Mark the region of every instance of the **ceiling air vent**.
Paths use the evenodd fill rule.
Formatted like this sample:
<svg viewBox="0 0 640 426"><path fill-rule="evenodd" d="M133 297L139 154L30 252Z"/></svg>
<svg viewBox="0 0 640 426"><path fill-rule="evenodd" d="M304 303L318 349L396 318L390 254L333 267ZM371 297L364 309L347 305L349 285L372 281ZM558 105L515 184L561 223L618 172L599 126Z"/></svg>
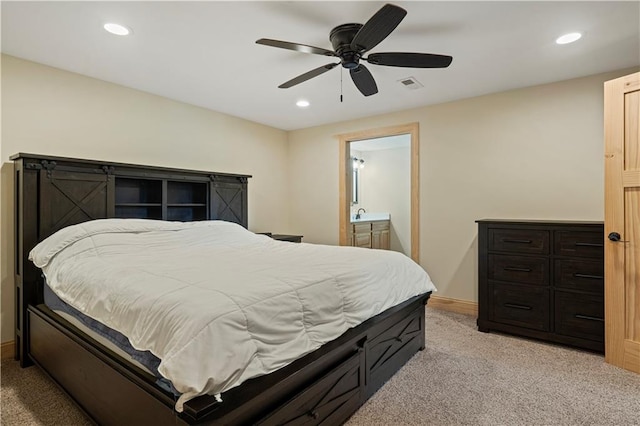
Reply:
<svg viewBox="0 0 640 426"><path fill-rule="evenodd" d="M415 90L423 87L423 85L413 77L409 77L398 80L401 84L403 86L408 89L413 90Z"/></svg>

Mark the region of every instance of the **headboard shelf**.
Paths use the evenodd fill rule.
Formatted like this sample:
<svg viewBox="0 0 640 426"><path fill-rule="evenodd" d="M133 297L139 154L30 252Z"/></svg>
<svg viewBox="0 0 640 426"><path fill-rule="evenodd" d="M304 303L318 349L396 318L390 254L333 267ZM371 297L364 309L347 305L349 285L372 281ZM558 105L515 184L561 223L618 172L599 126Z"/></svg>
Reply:
<svg viewBox="0 0 640 426"><path fill-rule="evenodd" d="M209 175L244 178L251 178L251 175L220 172L215 172L157 166L153 166L125 163L106 161L82 159L45 155L26 153L18 153L10 156L10 160L14 161L20 159L26 160L31 159L36 160L36 164L42 161L61 163L69 165L77 164L84 168L95 165L97 170L102 170L102 166L127 169L129 171L139 170L146 176L153 176L154 172L161 172L156 176L169 176L166 174L176 173L176 176L171 178L177 179L181 177L186 179L186 175L193 175L194 178L207 179Z"/></svg>
<svg viewBox="0 0 640 426"><path fill-rule="evenodd" d="M24 322L28 305L41 303L43 281L39 271L28 259L28 254L37 243L64 227L94 219L107 218L140 218L182 221L211 220L226 220L248 227L247 200L247 186L250 175L234 174L61 157L20 153L10 157L15 165L16 204L16 356L24 367L32 362L26 357L28 341L27 330L20 327Z"/></svg>

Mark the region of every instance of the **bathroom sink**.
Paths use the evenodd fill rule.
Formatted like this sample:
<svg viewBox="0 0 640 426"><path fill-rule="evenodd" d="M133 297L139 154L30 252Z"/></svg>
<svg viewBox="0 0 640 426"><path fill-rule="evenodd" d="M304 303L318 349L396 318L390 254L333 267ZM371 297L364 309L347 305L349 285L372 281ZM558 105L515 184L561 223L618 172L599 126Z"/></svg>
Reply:
<svg viewBox="0 0 640 426"><path fill-rule="evenodd" d="M351 215L351 223L374 221L390 220L390 213L361 213L359 219L356 219L356 215L354 214Z"/></svg>

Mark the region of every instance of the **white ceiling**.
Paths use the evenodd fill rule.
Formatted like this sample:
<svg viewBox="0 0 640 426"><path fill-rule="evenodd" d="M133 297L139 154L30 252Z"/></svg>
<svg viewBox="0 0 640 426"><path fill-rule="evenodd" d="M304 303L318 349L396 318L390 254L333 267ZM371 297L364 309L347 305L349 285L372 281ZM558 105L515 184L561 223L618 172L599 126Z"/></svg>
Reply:
<svg viewBox="0 0 640 426"><path fill-rule="evenodd" d="M290 89L277 89L278 85L302 73L331 62L329 58L254 44L258 38L272 38L332 49L327 34L337 25L351 22L364 23L385 3L379 2L10 2L2 1L2 51L8 54L288 130L352 119L640 65L640 2L597 2L393 2L409 11L408 15L393 33L371 52L410 51L453 55L453 64L447 69L412 69L368 65L380 89L378 94L365 98L355 88L346 70L343 74L344 103L339 102L341 66ZM125 37L110 35L101 28L109 21L123 24L133 29L133 35ZM554 41L559 35L574 31L584 32L584 37L574 44L559 46ZM410 76L417 78L425 87L418 90L407 90L397 81ZM295 101L308 98L312 105L305 109L296 108Z"/></svg>

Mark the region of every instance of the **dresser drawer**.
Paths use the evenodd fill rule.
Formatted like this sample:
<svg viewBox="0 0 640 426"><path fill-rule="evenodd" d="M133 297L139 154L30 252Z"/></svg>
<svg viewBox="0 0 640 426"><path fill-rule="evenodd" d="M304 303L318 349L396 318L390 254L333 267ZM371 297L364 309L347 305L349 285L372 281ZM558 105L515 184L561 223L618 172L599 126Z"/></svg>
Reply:
<svg viewBox="0 0 640 426"><path fill-rule="evenodd" d="M531 254L549 254L549 243L550 239L549 232L545 230L531 230L509 229L490 228L488 231L488 247L490 251L496 251Z"/></svg>
<svg viewBox="0 0 640 426"><path fill-rule="evenodd" d="M602 295L604 291L604 265L602 262L586 260L562 259L556 259L555 264L555 286L559 288L576 290L595 293Z"/></svg>
<svg viewBox="0 0 640 426"><path fill-rule="evenodd" d="M365 222L367 223L363 223L353 224L353 232L357 234L358 233L367 233L371 231L371 222Z"/></svg>
<svg viewBox="0 0 640 426"><path fill-rule="evenodd" d="M562 335L592 340L600 342L604 342L604 297L596 295L580 294L561 291L555 291L555 332Z"/></svg>
<svg viewBox="0 0 640 426"><path fill-rule="evenodd" d="M490 287L492 291L492 300L490 300L490 319L496 322L543 331L549 331L550 327L549 306L549 290L545 288L498 283L490 283Z"/></svg>
<svg viewBox="0 0 640 426"><path fill-rule="evenodd" d="M488 255L488 278L492 280L505 281L538 285L549 285L549 259L540 257L513 256L503 255Z"/></svg>
<svg viewBox="0 0 640 426"><path fill-rule="evenodd" d="M388 230L390 229L390 225L389 221L378 221L376 222L372 222L371 226L373 231L377 231Z"/></svg>
<svg viewBox="0 0 640 426"><path fill-rule="evenodd" d="M582 231L556 231L554 239L554 253L557 255L581 257L599 258L603 258L604 254L604 238L602 232Z"/></svg>
<svg viewBox="0 0 640 426"><path fill-rule="evenodd" d="M367 349L366 353L367 397L385 383L393 374L388 366L393 365L397 362L407 362L424 344L424 324L422 320L422 308L418 311L414 311L399 319L396 324L379 332L372 332L372 339L366 342Z"/></svg>
<svg viewBox="0 0 640 426"><path fill-rule="evenodd" d="M361 371L361 354L357 353L328 373L317 382L294 397L258 423L259 425L308 424L340 424L347 420L351 412L361 404L362 379L365 375Z"/></svg>

